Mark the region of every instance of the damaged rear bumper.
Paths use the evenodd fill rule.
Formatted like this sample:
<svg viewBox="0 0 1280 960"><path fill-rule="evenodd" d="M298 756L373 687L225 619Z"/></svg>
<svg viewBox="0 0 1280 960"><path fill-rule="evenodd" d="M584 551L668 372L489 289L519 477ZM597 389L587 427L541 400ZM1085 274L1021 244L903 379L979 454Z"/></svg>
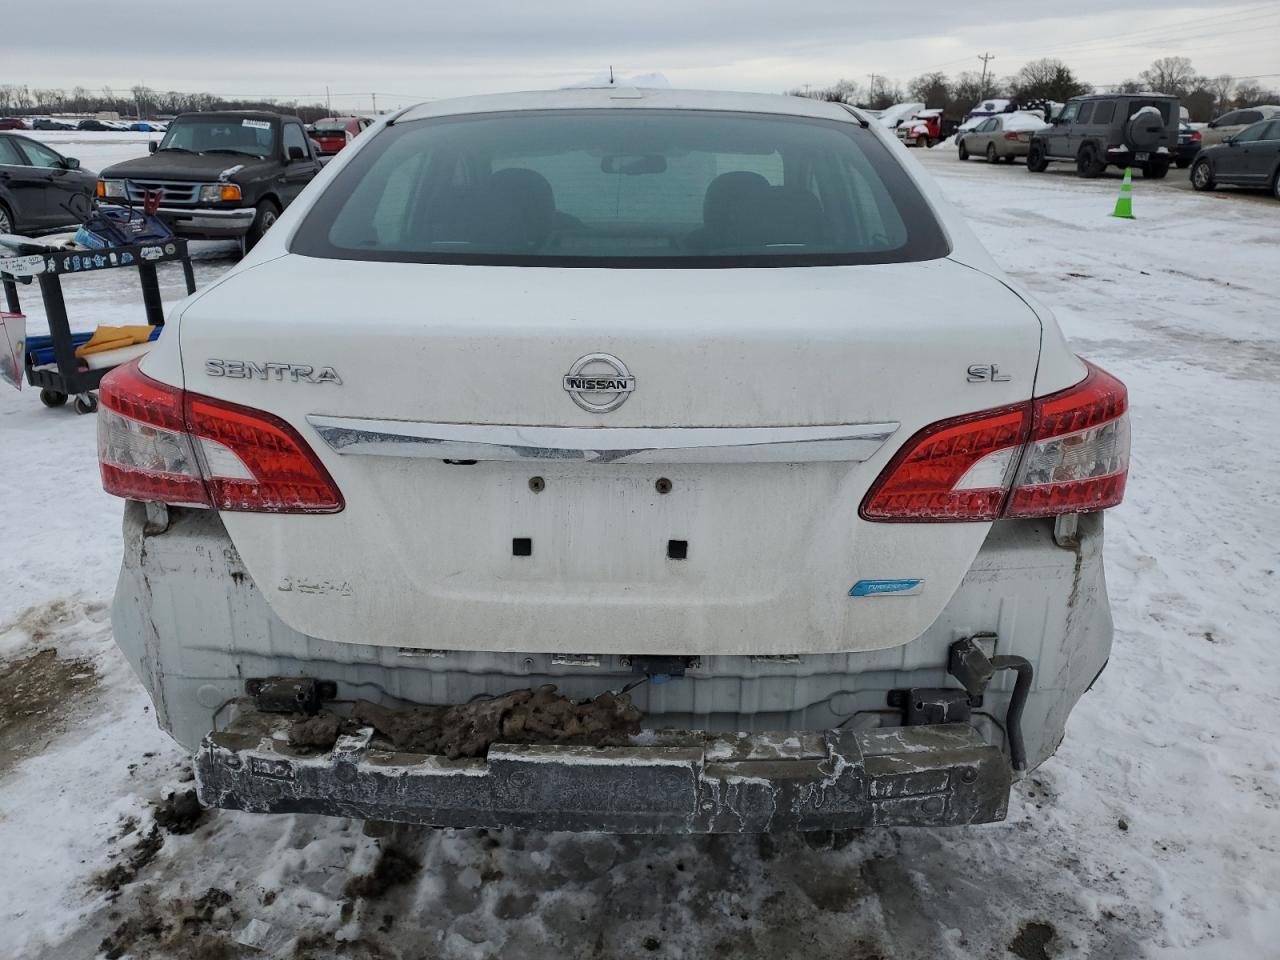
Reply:
<svg viewBox="0 0 1280 960"><path fill-rule="evenodd" d="M341 737L329 752L315 753L290 747L282 718L259 715L241 732L213 732L206 737L196 757L197 794L205 805L265 813L305 813L453 827L511 827L628 833L725 833L864 828L872 826L949 826L999 821L1005 817L1011 777L1007 758L966 723L783 734L715 734L680 732L648 734L642 746L492 745L483 759L460 759L379 749L369 728Z"/></svg>

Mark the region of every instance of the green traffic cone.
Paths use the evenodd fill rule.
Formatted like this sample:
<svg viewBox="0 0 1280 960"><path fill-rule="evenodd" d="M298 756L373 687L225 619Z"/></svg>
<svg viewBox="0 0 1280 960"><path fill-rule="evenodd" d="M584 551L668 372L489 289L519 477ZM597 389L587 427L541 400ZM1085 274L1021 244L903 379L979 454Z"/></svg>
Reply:
<svg viewBox="0 0 1280 960"><path fill-rule="evenodd" d="M1132 168L1126 168L1124 174L1120 193L1113 212L1111 216L1119 218L1135 219L1132 210Z"/></svg>

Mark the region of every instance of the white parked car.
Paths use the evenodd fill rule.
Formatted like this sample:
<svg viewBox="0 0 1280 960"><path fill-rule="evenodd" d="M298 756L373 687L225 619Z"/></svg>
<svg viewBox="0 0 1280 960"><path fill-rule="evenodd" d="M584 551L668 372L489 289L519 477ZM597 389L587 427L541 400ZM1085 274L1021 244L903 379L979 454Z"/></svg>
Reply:
<svg viewBox="0 0 1280 960"><path fill-rule="evenodd" d="M103 380L98 448L106 489L125 498L125 555L113 612L116 639L150 691L160 724L196 754L198 793L206 805L430 823L653 832L777 831L889 824L970 824L1002 819L1013 772L1035 768L1056 750L1072 707L1107 663L1112 631L1102 567L1103 510L1121 501L1128 465L1125 386L1069 351L1051 313L1006 277L890 132L843 105L790 97L609 87L432 102L383 119L336 157L239 266L177 307L152 353Z"/></svg>

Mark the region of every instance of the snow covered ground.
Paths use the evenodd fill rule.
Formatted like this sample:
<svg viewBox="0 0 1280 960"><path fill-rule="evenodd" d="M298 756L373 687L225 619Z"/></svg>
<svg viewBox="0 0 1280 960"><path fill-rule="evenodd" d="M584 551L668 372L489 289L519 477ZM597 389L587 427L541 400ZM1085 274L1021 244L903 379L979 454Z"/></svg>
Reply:
<svg viewBox="0 0 1280 960"><path fill-rule="evenodd" d="M98 488L92 418L42 408L33 392L0 392L0 671L0 958L93 957L98 950L138 957L791 957L1237 958L1277 956L1280 946L1280 719L1273 705L1280 666L1280 341L1275 281L1280 261L1280 204L1261 196L1190 194L1175 183L1135 183L1135 222L1108 218L1119 180L1079 181L1066 169L1032 177L1022 168L958 162L952 150L912 151L938 178L998 259L1054 308L1077 350L1122 377L1131 388L1134 446L1128 500L1108 517L1107 565L1117 630L1111 665L1074 713L1060 754L1016 788L1007 823L955 831L883 830L862 834L838 850L810 848L800 837L667 839L471 831L426 832L402 843L407 859L384 858L356 824L319 818L208 814L193 821L168 796L189 789L189 762L155 727L147 699L111 643L107 609L119 556L119 504ZM133 292L119 273L68 279L70 314L84 326L133 318ZM63 149L95 167L145 151L144 136L48 134ZM198 279L205 283L230 263L228 246L200 245ZM178 273L165 271L165 299L181 296ZM36 298L27 297L34 333L42 329Z"/></svg>

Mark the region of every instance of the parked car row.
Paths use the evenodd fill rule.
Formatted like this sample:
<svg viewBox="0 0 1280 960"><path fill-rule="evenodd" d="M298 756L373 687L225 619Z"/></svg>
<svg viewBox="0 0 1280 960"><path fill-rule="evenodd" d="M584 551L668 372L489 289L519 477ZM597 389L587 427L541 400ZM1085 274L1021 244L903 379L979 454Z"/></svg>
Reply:
<svg viewBox="0 0 1280 960"><path fill-rule="evenodd" d="M167 128L164 123L157 121L104 120L97 118L88 118L79 121L47 117L22 118L16 117L0 117L0 130L39 130L43 131L74 130L97 132L162 132Z"/></svg>
<svg viewBox="0 0 1280 960"><path fill-rule="evenodd" d="M1280 107L1262 107L1225 114L1201 131L1182 119L1178 98L1159 94L1135 94L1094 94L1071 99L1050 123L1044 123L1038 115L1020 112L994 114L956 137L957 156L962 161L982 156L992 163L1025 157L1029 172L1042 173L1054 162L1074 162L1078 175L1087 179L1101 175L1109 166L1139 169L1145 178L1164 179L1171 166L1191 170L1191 184L1198 192L1224 185L1267 189L1280 199ZM1242 120L1259 117L1250 125L1240 126Z"/></svg>

